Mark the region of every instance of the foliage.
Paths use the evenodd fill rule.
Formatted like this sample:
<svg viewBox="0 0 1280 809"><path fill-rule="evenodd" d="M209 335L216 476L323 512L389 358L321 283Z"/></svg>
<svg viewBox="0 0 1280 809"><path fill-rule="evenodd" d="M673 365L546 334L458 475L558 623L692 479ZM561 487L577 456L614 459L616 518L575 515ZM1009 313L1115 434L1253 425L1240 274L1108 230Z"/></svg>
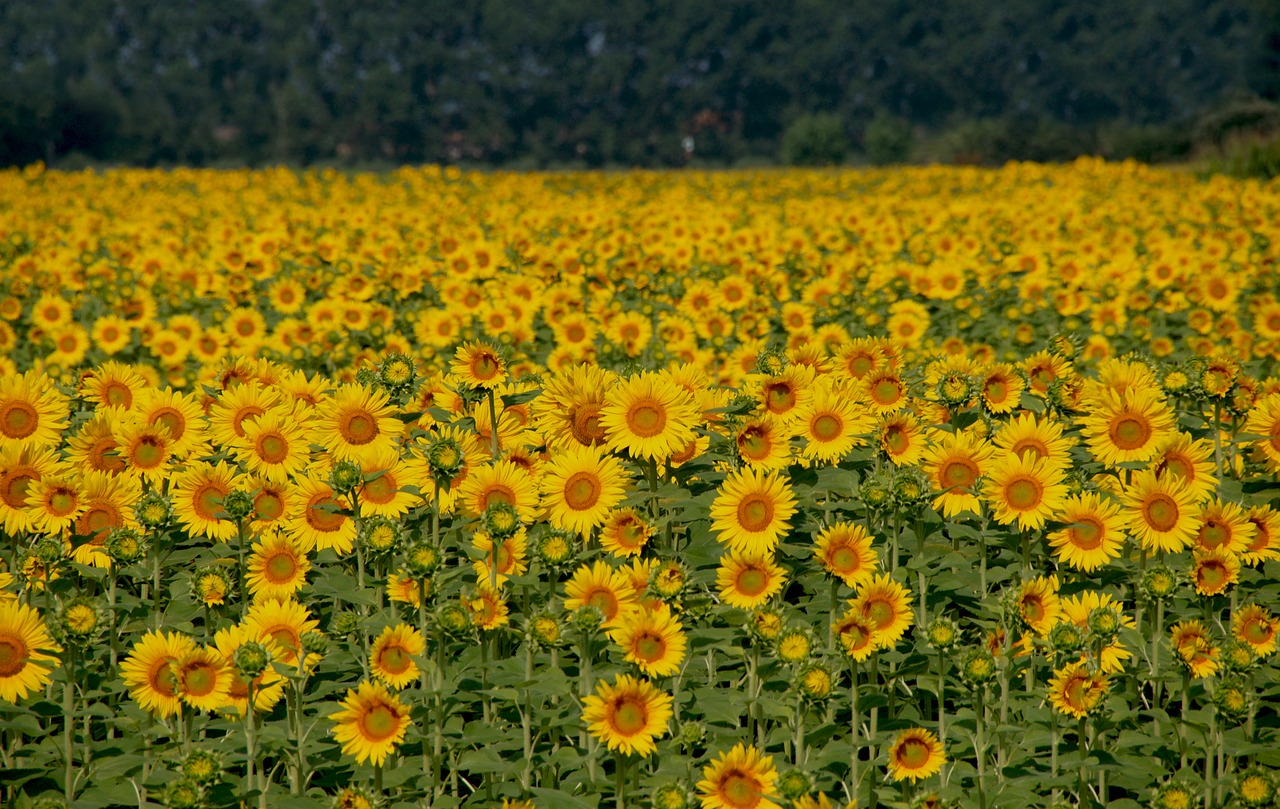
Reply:
<svg viewBox="0 0 1280 809"><path fill-rule="evenodd" d="M837 116L830 114L815 114L800 117L787 128L782 139L782 162L787 165L800 166L832 165L843 162L848 151L849 145L842 120Z"/></svg>

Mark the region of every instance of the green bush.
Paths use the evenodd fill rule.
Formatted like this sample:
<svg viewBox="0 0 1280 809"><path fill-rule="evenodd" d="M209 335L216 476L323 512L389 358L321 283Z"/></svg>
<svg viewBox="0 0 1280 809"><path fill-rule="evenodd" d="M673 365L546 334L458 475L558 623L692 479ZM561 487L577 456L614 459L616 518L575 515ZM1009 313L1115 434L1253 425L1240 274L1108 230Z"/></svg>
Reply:
<svg viewBox="0 0 1280 809"><path fill-rule="evenodd" d="M909 122L901 118L879 111L867 126L863 138L863 148L872 163L879 165L885 165L904 162L910 153L912 142L912 134Z"/></svg>
<svg viewBox="0 0 1280 809"><path fill-rule="evenodd" d="M798 166L833 165L842 163L850 149L841 118L835 114L822 113L804 115L794 121L785 131L782 139L781 158L785 164Z"/></svg>

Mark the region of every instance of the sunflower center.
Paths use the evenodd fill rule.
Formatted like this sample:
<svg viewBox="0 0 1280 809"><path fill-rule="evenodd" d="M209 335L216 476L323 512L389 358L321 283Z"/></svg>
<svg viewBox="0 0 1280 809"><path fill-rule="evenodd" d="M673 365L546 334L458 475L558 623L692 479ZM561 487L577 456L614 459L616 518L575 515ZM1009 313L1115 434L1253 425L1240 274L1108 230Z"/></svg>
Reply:
<svg viewBox="0 0 1280 809"><path fill-rule="evenodd" d="M811 429L812 437L821 442L832 442L841 437L843 430L843 421L833 414L823 412L811 421Z"/></svg>
<svg viewBox="0 0 1280 809"><path fill-rule="evenodd" d="M1197 568L1196 575L1203 589L1209 591L1216 591L1225 587L1229 580L1230 575L1225 565L1216 560L1210 559L1202 562Z"/></svg>
<svg viewBox="0 0 1280 809"><path fill-rule="evenodd" d="M96 503L83 513L77 522L77 534L96 537L107 529L117 527L122 524L119 513L115 506L108 503Z"/></svg>
<svg viewBox="0 0 1280 809"><path fill-rule="evenodd" d="M736 589L745 596L756 597L764 593L769 583L767 571L754 566L743 569L737 576Z"/></svg>
<svg viewBox="0 0 1280 809"><path fill-rule="evenodd" d="M363 445L372 441L379 435L379 429L376 421L370 413L362 410L358 410L347 414L340 424L340 430L342 437L348 444Z"/></svg>
<svg viewBox="0 0 1280 809"><path fill-rule="evenodd" d="M633 646L633 652L635 656L647 662L651 662L662 658L666 651L666 644L661 636L647 631L636 639Z"/></svg>
<svg viewBox="0 0 1280 809"><path fill-rule="evenodd" d="M667 418L664 410L659 403L651 401L642 401L632 406L627 413L626 422L631 432L643 438L653 437L661 433L666 425Z"/></svg>
<svg viewBox="0 0 1280 809"><path fill-rule="evenodd" d="M889 406L898 402L902 395L902 389L899 383L893 379L881 379L874 384L870 390L871 397L875 403L881 406Z"/></svg>
<svg viewBox="0 0 1280 809"><path fill-rule="evenodd" d="M1043 603L1039 596L1032 595L1024 598L1022 605L1022 612L1025 619L1030 623L1034 623L1043 619L1045 612L1045 608Z"/></svg>
<svg viewBox="0 0 1280 809"><path fill-rule="evenodd" d="M277 552L267 559L264 569L267 578L274 584L284 584L292 582L298 568L297 562L293 555L287 552Z"/></svg>
<svg viewBox="0 0 1280 809"><path fill-rule="evenodd" d="M394 498L398 491L395 478L388 470L376 478L367 482L361 492L361 497L371 503L377 505L381 505L391 502Z"/></svg>
<svg viewBox="0 0 1280 809"><path fill-rule="evenodd" d="M243 422L248 419L263 415L266 412L261 408L255 405L250 405L241 408L235 415L232 421L232 427L234 432L241 438L245 437L245 433L243 427Z"/></svg>
<svg viewBox="0 0 1280 809"><path fill-rule="evenodd" d="M881 599L874 599L867 602L863 611L865 616L878 627L882 629L888 626L893 622L895 615L895 611L892 604L885 600Z"/></svg>
<svg viewBox="0 0 1280 809"><path fill-rule="evenodd" d="M857 379L861 379L873 370L875 366L875 362L871 356L866 354L858 354L849 358L847 362L846 367L850 375Z"/></svg>
<svg viewBox="0 0 1280 809"><path fill-rule="evenodd" d="M1006 488L1006 497L1012 509L1019 511L1025 511L1033 509L1040 504L1043 492L1041 485L1037 480L1030 478L1020 478L1011 482Z"/></svg>
<svg viewBox="0 0 1280 809"><path fill-rule="evenodd" d="M931 751L929 745L919 739L908 739L900 747L897 752L896 760L901 767L912 770L923 768L928 763Z"/></svg>
<svg viewBox="0 0 1280 809"><path fill-rule="evenodd" d="M884 444L890 454L897 455L903 455L910 447L910 437L905 429L898 425L891 425L886 431L884 437Z"/></svg>
<svg viewBox="0 0 1280 809"><path fill-rule="evenodd" d="M600 422L600 414L603 406L598 403L587 403L571 408L570 413L570 431L574 439L585 446L599 445L605 441L605 431Z"/></svg>
<svg viewBox="0 0 1280 809"><path fill-rule="evenodd" d="M177 679L172 670L171 665L174 661L166 657L159 660L153 665L150 674L149 683L152 689L166 697L174 697L176 693Z"/></svg>
<svg viewBox="0 0 1280 809"><path fill-rule="evenodd" d="M0 408L0 431L7 439L23 439L35 432L39 425L39 417L35 408L26 401L9 401Z"/></svg>
<svg viewBox="0 0 1280 809"><path fill-rule="evenodd" d="M984 395L989 405L997 405L1002 403L1009 397L1009 392L1008 385L1002 380L989 380L984 389Z"/></svg>
<svg viewBox="0 0 1280 809"><path fill-rule="evenodd" d="M1094 550L1102 545L1104 533L1103 526L1100 521L1089 517L1083 517L1076 520L1077 524L1071 531L1072 544L1080 550Z"/></svg>
<svg viewBox="0 0 1280 809"><path fill-rule="evenodd" d="M263 490L254 499L255 512L259 520L270 522L278 519L282 516L284 509L284 504L279 494Z"/></svg>
<svg viewBox="0 0 1280 809"><path fill-rule="evenodd" d="M584 605L598 608L606 620L610 620L616 615L619 608L617 597L609 590L602 588L597 588L582 600Z"/></svg>
<svg viewBox="0 0 1280 809"><path fill-rule="evenodd" d="M760 786L757 780L737 771L733 771L726 775L721 783L719 791L724 803L732 809L751 809L759 804L760 796Z"/></svg>
<svg viewBox="0 0 1280 809"><path fill-rule="evenodd" d="M1200 544L1207 549L1226 546L1231 541L1231 531L1225 524L1214 518L1208 518L1202 527L1200 533Z"/></svg>
<svg viewBox="0 0 1280 809"><path fill-rule="evenodd" d="M216 514L220 511L223 500L228 490L211 482L206 482L199 487L192 498L192 508L199 517L208 521L217 521Z"/></svg>
<svg viewBox="0 0 1280 809"><path fill-rule="evenodd" d="M942 467L938 476L941 484L940 488L951 490L959 488L970 488L978 478L979 471L975 463L967 459L959 458L947 461Z"/></svg>
<svg viewBox="0 0 1280 809"><path fill-rule="evenodd" d="M602 488L600 482L594 474L586 471L574 473L566 482L564 488L564 501L571 510L582 511L590 509L596 505L600 498Z"/></svg>
<svg viewBox="0 0 1280 809"><path fill-rule="evenodd" d="M784 382L768 384L765 390L765 401L768 409L775 413L785 413L794 408L798 400L798 393L790 383Z"/></svg>
<svg viewBox="0 0 1280 809"><path fill-rule="evenodd" d="M1152 429L1150 423L1139 415L1135 414L1127 414L1110 424L1110 436L1113 443L1121 450L1130 451L1142 448L1147 445L1152 435Z"/></svg>
<svg viewBox="0 0 1280 809"><path fill-rule="evenodd" d="M1049 457L1049 451L1047 446L1037 438L1024 438L1015 443L1012 448L1012 452L1017 453L1020 458L1025 458L1030 454L1033 459L1037 458L1042 459Z"/></svg>
<svg viewBox="0 0 1280 809"><path fill-rule="evenodd" d="M29 469L12 470L5 476L0 478L0 496L9 507L20 510L25 506L28 490L31 482L38 479Z"/></svg>
<svg viewBox="0 0 1280 809"><path fill-rule="evenodd" d="M761 494L750 494L739 503L737 510L738 521L743 530L750 532L760 532L766 530L772 522L774 517L774 504L769 498Z"/></svg>
<svg viewBox="0 0 1280 809"><path fill-rule="evenodd" d="M368 741L375 742L383 741L394 736L398 723L398 715L386 705L375 705L364 713L359 721L363 735Z"/></svg>
<svg viewBox="0 0 1280 809"><path fill-rule="evenodd" d="M207 664L198 664L184 672L182 681L184 692L190 696L200 697L210 694L217 685L217 672Z"/></svg>
<svg viewBox="0 0 1280 809"><path fill-rule="evenodd" d="M330 506L336 509L340 506L331 494L320 493L312 497L305 510L306 520L311 527L320 532L335 532L341 528L345 517L336 511L329 511L321 507Z"/></svg>
<svg viewBox="0 0 1280 809"><path fill-rule="evenodd" d="M153 436L143 436L133 449L132 458L134 466L143 469L151 469L160 465L167 456L165 443Z"/></svg>
<svg viewBox="0 0 1280 809"><path fill-rule="evenodd" d="M379 657L379 665L386 672L392 675L398 675L407 671L413 661L404 648L397 646L388 646L381 653Z"/></svg>
<svg viewBox="0 0 1280 809"><path fill-rule="evenodd" d="M64 517L74 512L77 505L77 499L74 493L68 490L62 489L58 489L53 492L49 498L47 505L47 510L53 517Z"/></svg>
<svg viewBox="0 0 1280 809"><path fill-rule="evenodd" d="M106 436L93 443L87 454L91 468L97 470L117 474L125 469L125 462L116 454L117 445L112 437Z"/></svg>
<svg viewBox="0 0 1280 809"><path fill-rule="evenodd" d="M752 427L744 431L738 438L739 451L743 458L752 461L760 461L767 458L772 444L763 430L758 427Z"/></svg>
<svg viewBox="0 0 1280 809"><path fill-rule="evenodd" d="M613 718L613 725L617 732L626 736L630 736L638 734L644 730L647 724L647 714L643 704L633 699L621 697L614 703Z"/></svg>
<svg viewBox="0 0 1280 809"><path fill-rule="evenodd" d="M117 381L110 381L105 384L102 389L102 400L109 405L118 407L129 408L132 404L133 397L131 389L126 385Z"/></svg>
<svg viewBox="0 0 1280 809"><path fill-rule="evenodd" d="M8 636L0 636L0 678L7 678L16 675L26 667L28 660L28 649L22 639L13 635Z"/></svg>
<svg viewBox="0 0 1280 809"><path fill-rule="evenodd" d="M1170 496L1163 494L1155 494L1144 505L1143 510L1146 521L1151 527L1160 532L1167 532L1172 530L1177 524L1179 516L1179 508L1177 502Z"/></svg>
<svg viewBox="0 0 1280 809"><path fill-rule="evenodd" d="M846 545L838 547L832 552L829 558L832 567L840 574L847 575L857 572L861 567L861 559L858 553L852 548Z"/></svg>
<svg viewBox="0 0 1280 809"><path fill-rule="evenodd" d="M284 461L288 456L289 442L281 433L275 432L261 434L257 440L257 453L262 460L269 464L278 464Z"/></svg>
<svg viewBox="0 0 1280 809"><path fill-rule="evenodd" d="M485 353L481 353L474 358L470 364L470 370L473 377L482 381L487 381L492 379L498 375L500 369L500 365L492 355Z"/></svg>
<svg viewBox="0 0 1280 809"><path fill-rule="evenodd" d="M1272 623L1254 618L1244 623L1241 628L1241 636L1249 643L1253 645L1263 645L1269 642L1274 636L1275 628Z"/></svg>
<svg viewBox="0 0 1280 809"><path fill-rule="evenodd" d="M174 440L178 440L184 435L186 420L179 412L173 409L166 408L153 414L149 424L166 429Z"/></svg>

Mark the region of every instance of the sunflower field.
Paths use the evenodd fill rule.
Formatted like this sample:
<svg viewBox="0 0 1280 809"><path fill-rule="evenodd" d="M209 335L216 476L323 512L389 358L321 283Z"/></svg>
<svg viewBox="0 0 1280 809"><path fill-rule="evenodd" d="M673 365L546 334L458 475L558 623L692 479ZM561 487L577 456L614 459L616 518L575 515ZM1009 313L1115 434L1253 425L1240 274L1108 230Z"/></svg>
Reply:
<svg viewBox="0 0 1280 809"><path fill-rule="evenodd" d="M37 166L0 175L0 806L27 807L377 807L811 809L834 807L1276 807L1280 765L1280 186L1084 160L1065 166L699 173L510 174L419 168L378 175L289 170L48 172Z"/></svg>

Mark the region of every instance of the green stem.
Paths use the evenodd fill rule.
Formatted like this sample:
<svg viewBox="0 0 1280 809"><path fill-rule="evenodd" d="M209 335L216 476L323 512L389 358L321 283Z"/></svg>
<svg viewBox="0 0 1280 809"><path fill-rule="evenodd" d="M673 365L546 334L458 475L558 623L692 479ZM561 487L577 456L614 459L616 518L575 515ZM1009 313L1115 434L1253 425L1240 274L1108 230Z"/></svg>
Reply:
<svg viewBox="0 0 1280 809"><path fill-rule="evenodd" d="M498 417L496 403L496 396L493 387L487 390L489 410L491 421L491 453L494 461L500 460L500 454L498 438Z"/></svg>
<svg viewBox="0 0 1280 809"><path fill-rule="evenodd" d="M859 700L858 671L856 662L851 660L850 671L850 687L851 719L850 728L851 736L850 783L848 789L849 795L856 801L859 791L859 752L860 723Z"/></svg>
<svg viewBox="0 0 1280 809"><path fill-rule="evenodd" d="M804 697L801 692L797 697L797 703L794 716L795 724L794 747L794 766L802 769L804 760L805 730L805 721L807 713L805 706Z"/></svg>
<svg viewBox="0 0 1280 809"><path fill-rule="evenodd" d="M987 684L983 684L979 689L977 702L975 706L976 737L975 742L975 750L977 769L977 783L980 809L986 809L986 768L987 748L985 720Z"/></svg>
<svg viewBox="0 0 1280 809"><path fill-rule="evenodd" d="M1081 718L1078 723L1077 732L1078 762L1077 795L1077 804L1082 807L1087 805L1087 760L1086 756L1087 750L1086 732L1087 722L1086 718Z"/></svg>
<svg viewBox="0 0 1280 809"><path fill-rule="evenodd" d="M532 728L531 721L532 717L531 690L530 686L533 679L533 645L531 639L526 639L525 644L524 676L525 684L523 689L521 713L522 739L524 758L524 767L521 780L523 789L527 792L532 785L533 757Z"/></svg>
<svg viewBox="0 0 1280 809"><path fill-rule="evenodd" d="M65 766L64 795L69 806L74 799L74 730L75 708L75 662L74 649L68 647L68 655L67 668L65 672L66 678L63 690L63 716L64 720L63 739Z"/></svg>
<svg viewBox="0 0 1280 809"><path fill-rule="evenodd" d="M624 756L620 753L615 753L615 809L626 809L626 787L627 783L626 772L626 761Z"/></svg>

